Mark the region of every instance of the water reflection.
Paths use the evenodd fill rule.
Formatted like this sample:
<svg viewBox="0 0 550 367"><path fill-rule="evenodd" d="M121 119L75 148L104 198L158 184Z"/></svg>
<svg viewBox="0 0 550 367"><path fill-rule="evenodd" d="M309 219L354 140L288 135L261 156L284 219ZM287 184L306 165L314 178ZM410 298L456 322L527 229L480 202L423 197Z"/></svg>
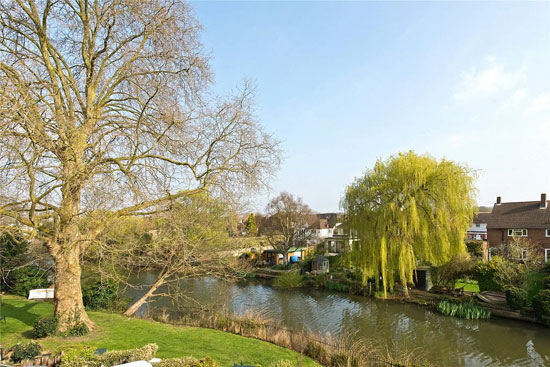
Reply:
<svg viewBox="0 0 550 367"><path fill-rule="evenodd" d="M442 316L416 305L389 302L325 291L307 290L279 290L260 282L230 283L212 278L186 280L181 284L186 293L208 308L227 307L230 311L241 314L250 309L261 311L271 318L280 320L285 326L298 329L303 328L324 334L339 335L350 333L384 344L421 351L433 365L450 366L550 366L550 328L527 323L496 319L489 321L465 320ZM155 274L139 273L133 280L134 284L152 284ZM167 299L159 299L143 307L164 307L174 313L178 313ZM136 298L145 291L129 290L127 296Z"/></svg>

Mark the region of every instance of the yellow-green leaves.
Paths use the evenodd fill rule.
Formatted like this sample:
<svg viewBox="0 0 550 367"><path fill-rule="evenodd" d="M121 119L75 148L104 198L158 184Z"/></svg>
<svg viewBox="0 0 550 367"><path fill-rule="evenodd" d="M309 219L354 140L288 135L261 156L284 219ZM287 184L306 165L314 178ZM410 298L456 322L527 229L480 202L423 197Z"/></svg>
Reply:
<svg viewBox="0 0 550 367"><path fill-rule="evenodd" d="M350 222L350 228L356 230L360 238L359 244L353 249L352 262L366 273L382 277L384 292L389 288L393 289L394 275L398 277L406 292L406 284L412 282L417 263L422 262L438 265L448 261L453 255L464 251L463 236L472 220L475 207L475 199L474 174L469 168L445 159L439 160L426 155L418 155L411 151L393 156L386 161L378 160L373 169L368 171L347 188L343 203Z"/></svg>

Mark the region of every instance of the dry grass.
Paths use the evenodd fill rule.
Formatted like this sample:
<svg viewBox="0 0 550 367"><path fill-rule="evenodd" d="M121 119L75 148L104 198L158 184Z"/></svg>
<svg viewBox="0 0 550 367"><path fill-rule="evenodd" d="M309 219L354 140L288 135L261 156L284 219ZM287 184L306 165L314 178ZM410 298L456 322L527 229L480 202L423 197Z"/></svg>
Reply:
<svg viewBox="0 0 550 367"><path fill-rule="evenodd" d="M298 331L289 329L270 319L263 314L249 310L243 315L230 314L225 308L221 313L197 308L187 309L184 316L176 320L171 320L164 311L153 317L159 321L198 327L215 329L265 341L293 350L318 361L322 364L333 367L366 367L399 366L403 367L422 366L427 366L418 350L414 353L402 349L397 346L382 346L368 340L352 335L335 338L329 334L313 333L303 329Z"/></svg>

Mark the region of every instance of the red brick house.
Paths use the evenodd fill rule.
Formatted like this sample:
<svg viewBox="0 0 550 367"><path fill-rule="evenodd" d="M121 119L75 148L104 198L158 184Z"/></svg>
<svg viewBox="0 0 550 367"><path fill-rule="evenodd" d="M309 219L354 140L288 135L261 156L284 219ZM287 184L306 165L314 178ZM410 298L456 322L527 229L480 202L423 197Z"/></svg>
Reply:
<svg viewBox="0 0 550 367"><path fill-rule="evenodd" d="M547 196L543 192L539 201L515 202L501 202L501 197L497 197L497 200L489 217L487 223L487 237L490 251L491 248L499 246L500 244L509 242L516 237L526 238L532 242L538 244L547 262L550 262L550 201L547 200Z"/></svg>

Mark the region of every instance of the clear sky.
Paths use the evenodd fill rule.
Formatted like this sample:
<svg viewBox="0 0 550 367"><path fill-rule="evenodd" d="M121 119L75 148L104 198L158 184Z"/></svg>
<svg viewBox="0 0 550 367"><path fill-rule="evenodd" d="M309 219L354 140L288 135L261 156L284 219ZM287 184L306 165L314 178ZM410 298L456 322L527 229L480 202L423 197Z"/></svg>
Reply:
<svg viewBox="0 0 550 367"><path fill-rule="evenodd" d="M257 116L267 129L281 140L285 158L271 191L259 197L257 207L262 210L268 197L285 190L300 196L316 211L336 211L346 186L379 158L386 158L398 152L410 150L460 162L480 171L478 201L480 205L492 205L499 194L506 201L539 200L541 191L550 193L550 2L192 2L198 20L204 26L203 41L206 50L211 53L217 91L224 93L238 86L245 77L257 84Z"/></svg>

